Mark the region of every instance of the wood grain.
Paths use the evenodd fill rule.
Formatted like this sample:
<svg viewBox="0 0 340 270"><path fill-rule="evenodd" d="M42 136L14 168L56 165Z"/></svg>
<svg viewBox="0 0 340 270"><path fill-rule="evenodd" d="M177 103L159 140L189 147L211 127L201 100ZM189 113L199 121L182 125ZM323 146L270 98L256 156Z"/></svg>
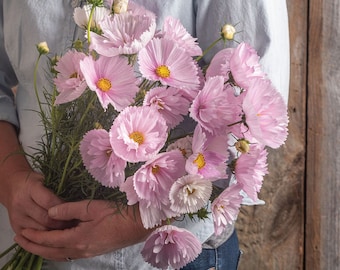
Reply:
<svg viewBox="0 0 340 270"><path fill-rule="evenodd" d="M308 56L308 117L307 142L306 221L306 269L340 269L340 164L339 155L340 149L339 145L340 139L340 113L339 109L340 101L340 45L339 41L340 35L340 10L339 1L310 0Z"/></svg>

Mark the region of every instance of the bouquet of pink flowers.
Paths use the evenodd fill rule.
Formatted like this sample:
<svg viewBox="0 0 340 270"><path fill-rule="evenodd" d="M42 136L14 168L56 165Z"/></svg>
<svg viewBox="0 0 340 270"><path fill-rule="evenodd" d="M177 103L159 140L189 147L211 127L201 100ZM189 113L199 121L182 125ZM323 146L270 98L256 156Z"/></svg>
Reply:
<svg viewBox="0 0 340 270"><path fill-rule="evenodd" d="M130 1L118 1L104 4L99 1L89 1L88 5L74 10L74 18L77 24L86 31L87 43L76 42L74 47L55 60L52 67L55 90L51 95L46 94L46 104L39 101L46 134L42 149L34 159L49 180L45 183L59 195L68 200L91 198L108 198L123 205L134 205L138 206L144 228L155 228L146 241L142 253L145 260L157 268L180 268L196 258L201 251L201 242L189 231L172 225L172 221L187 215L194 219L204 219L211 212L216 235L221 234L225 227L235 222L242 202L245 196L256 203L264 177L267 173L267 147L277 148L285 142L287 135L288 116L285 102L261 68L257 52L249 44L241 43L235 48L226 48L218 52L204 71L198 64L204 53L196 40L186 30L178 19L168 17L158 32L154 14ZM224 25L221 30L221 35L216 42L234 39L235 29L232 25ZM53 163L57 155L66 156L61 163L62 176L48 177L57 165ZM48 52L49 48L39 45L40 55ZM45 104L49 110L44 113ZM74 175L77 181L70 181Z"/></svg>

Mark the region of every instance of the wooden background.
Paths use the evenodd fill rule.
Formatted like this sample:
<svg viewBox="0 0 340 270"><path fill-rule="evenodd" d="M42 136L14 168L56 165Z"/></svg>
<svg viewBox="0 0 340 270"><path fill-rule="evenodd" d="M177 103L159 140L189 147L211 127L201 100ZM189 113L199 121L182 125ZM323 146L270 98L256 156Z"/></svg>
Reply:
<svg viewBox="0 0 340 270"><path fill-rule="evenodd" d="M290 124L290 134L286 145L278 151L270 153L270 176L266 178L260 195L266 202L266 206L242 207L237 226L241 248L244 253L241 258L239 270L275 269L340 270L340 179L338 175L340 168L340 145L340 8L340 0L287 0L290 25L291 59L291 72L289 106Z"/></svg>

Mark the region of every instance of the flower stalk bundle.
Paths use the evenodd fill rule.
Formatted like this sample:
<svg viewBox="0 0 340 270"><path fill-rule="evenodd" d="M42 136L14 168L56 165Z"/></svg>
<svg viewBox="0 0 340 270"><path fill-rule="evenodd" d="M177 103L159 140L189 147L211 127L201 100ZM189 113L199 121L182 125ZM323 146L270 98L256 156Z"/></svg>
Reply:
<svg viewBox="0 0 340 270"><path fill-rule="evenodd" d="M256 50L246 43L239 43L236 48L225 48L218 52L204 71L198 64L210 47L203 51L195 39L186 30L178 19L167 17L158 32L155 14L131 1L105 1L93 0L83 7L74 9L75 22L85 31L86 47L78 41L76 46L65 53L52 65L54 88L52 93L46 91L42 102L36 88L41 117L45 132L36 155L30 156L36 169L45 174L45 185L66 201L74 201L86 199L100 199L113 201L119 207L134 205L138 207L144 227L154 229L146 241L142 253L143 258L154 267L164 269L168 267L179 269L194 259L201 253L201 244L195 235L188 230L174 226L171 222L186 215L195 220L213 218L215 235L220 235L227 225L235 223L242 201L259 202L258 194L267 171L267 147L278 148L285 142L288 132L287 108L282 97L262 70ZM30 269L27 265L41 266L41 258L28 255L18 247L17 252L8 265L8 269ZM231 25L224 25L221 29L221 36L211 44L234 39L237 30ZM38 46L40 56L49 52L46 46Z"/></svg>

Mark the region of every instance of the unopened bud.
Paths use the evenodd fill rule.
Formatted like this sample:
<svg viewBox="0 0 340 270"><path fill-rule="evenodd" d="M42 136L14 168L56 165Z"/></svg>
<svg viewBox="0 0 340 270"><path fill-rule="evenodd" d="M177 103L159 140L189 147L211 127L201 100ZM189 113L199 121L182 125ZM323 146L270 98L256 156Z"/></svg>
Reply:
<svg viewBox="0 0 340 270"><path fill-rule="evenodd" d="M221 35L224 40L233 40L234 38L234 36L236 32L236 30L234 26L230 24L226 24L222 27L221 31Z"/></svg>
<svg viewBox="0 0 340 270"><path fill-rule="evenodd" d="M44 54L48 54L49 52L49 48L47 44L47 42L41 42L35 46L37 46L37 48L38 52L42 55Z"/></svg>
<svg viewBox="0 0 340 270"><path fill-rule="evenodd" d="M116 14L118 14L126 12L128 7L128 0L114 0L113 7L113 12Z"/></svg>
<svg viewBox="0 0 340 270"><path fill-rule="evenodd" d="M97 129L103 129L103 127L99 122L95 122L94 124L94 128Z"/></svg>
<svg viewBox="0 0 340 270"><path fill-rule="evenodd" d="M235 144L236 149L243 154L246 153L248 153L250 148L250 142L248 140L244 139L239 139Z"/></svg>

